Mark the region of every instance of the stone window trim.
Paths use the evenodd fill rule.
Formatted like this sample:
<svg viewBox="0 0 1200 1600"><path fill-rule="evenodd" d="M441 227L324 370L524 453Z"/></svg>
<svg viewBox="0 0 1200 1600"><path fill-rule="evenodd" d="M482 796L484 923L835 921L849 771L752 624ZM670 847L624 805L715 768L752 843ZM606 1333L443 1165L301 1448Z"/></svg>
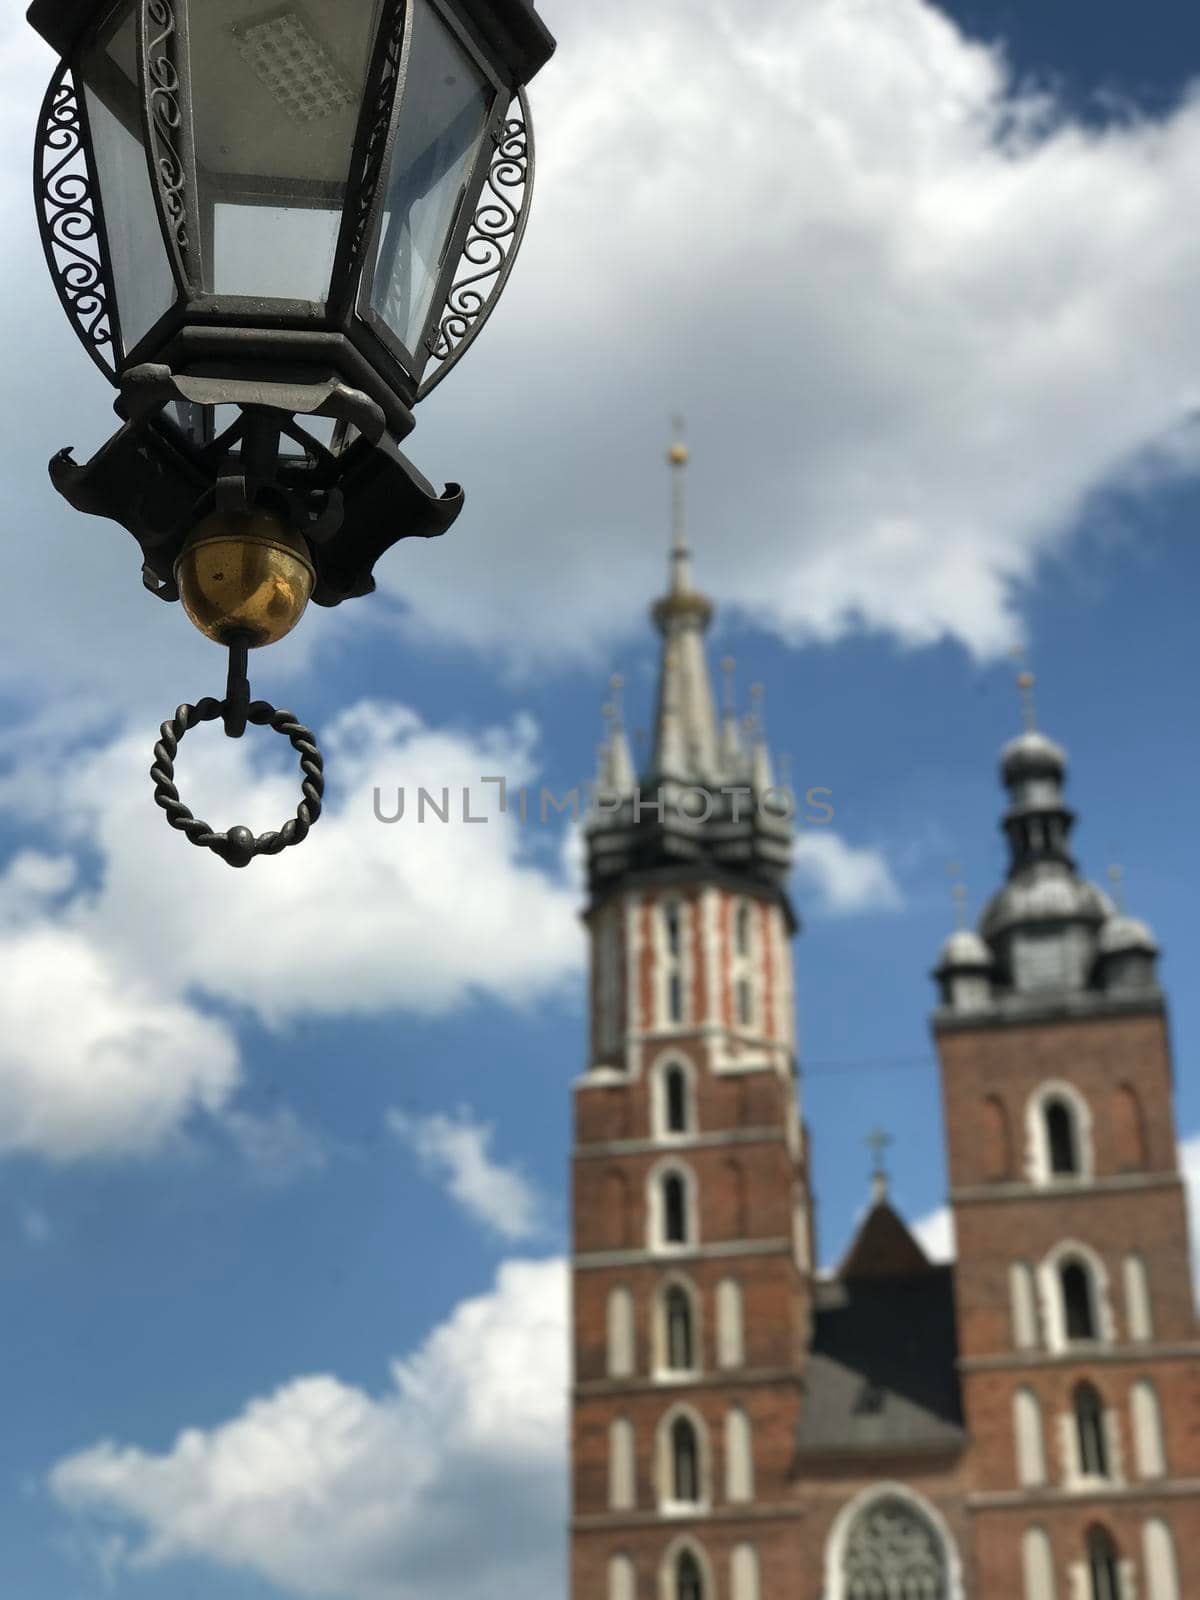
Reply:
<svg viewBox="0 0 1200 1600"><path fill-rule="evenodd" d="M653 1378L658 1382L689 1382L703 1373L703 1331L701 1295L692 1280L681 1272L670 1272L656 1288L654 1306ZM673 1366L672 1361L670 1315L673 1295L681 1295L686 1299L690 1324L691 1363L684 1366Z"/></svg>
<svg viewBox="0 0 1200 1600"><path fill-rule="evenodd" d="M716 1600L717 1592L711 1562L702 1544L694 1538L683 1536L670 1542L660 1562L658 1592L659 1600L678 1600L677 1579L679 1560L685 1554L690 1554L700 1570L703 1600Z"/></svg>
<svg viewBox="0 0 1200 1600"><path fill-rule="evenodd" d="M1091 1182L1095 1173L1092 1111L1086 1099L1074 1085L1065 1079L1043 1081L1030 1096L1026 1106L1027 1174L1030 1181L1042 1188L1059 1188ZM1055 1171L1051 1141L1051 1112L1054 1107L1062 1107L1068 1116L1070 1132L1074 1148L1074 1170L1069 1172Z"/></svg>
<svg viewBox="0 0 1200 1600"><path fill-rule="evenodd" d="M659 1142L675 1142L694 1138L699 1132L697 1112L696 1080L697 1074L695 1063L677 1050L668 1049L655 1058L651 1068L652 1082L652 1103L655 1139ZM684 1116L682 1128L671 1128L670 1084L672 1073L681 1073L683 1078Z"/></svg>
<svg viewBox="0 0 1200 1600"><path fill-rule="evenodd" d="M895 1481L882 1481L863 1490L844 1505L836 1516L826 1542L824 1600L851 1600L844 1567L847 1545L859 1516L878 1502L898 1501L926 1523L939 1541L945 1562L946 1582L944 1600L967 1600L961 1558L944 1517L930 1501L907 1486Z"/></svg>
<svg viewBox="0 0 1200 1600"><path fill-rule="evenodd" d="M1070 1239L1059 1242L1044 1258L1038 1269L1042 1325L1048 1350L1058 1356L1076 1355L1080 1352L1115 1344L1117 1333L1111 1298L1108 1271L1100 1255L1089 1246L1077 1240ZM1095 1336L1084 1338L1070 1336L1067 1308L1064 1296L1063 1274L1074 1265L1083 1269L1090 1299L1090 1314Z"/></svg>
<svg viewBox="0 0 1200 1600"><path fill-rule="evenodd" d="M708 1515L712 1506L712 1454L706 1427L700 1415L688 1404L680 1402L666 1410L658 1423L655 1445L655 1495L659 1513L664 1516L697 1517ZM698 1495L694 1500L678 1498L675 1493L675 1424L685 1422L690 1425L695 1440Z"/></svg>
<svg viewBox="0 0 1200 1600"><path fill-rule="evenodd" d="M666 1256L694 1251L700 1242L698 1219L698 1186L694 1171L684 1162L671 1156L655 1164L647 1174L647 1209L648 1231L647 1248L653 1255ZM668 1180L678 1178L683 1184L683 1204L684 1236L681 1241L668 1238Z"/></svg>

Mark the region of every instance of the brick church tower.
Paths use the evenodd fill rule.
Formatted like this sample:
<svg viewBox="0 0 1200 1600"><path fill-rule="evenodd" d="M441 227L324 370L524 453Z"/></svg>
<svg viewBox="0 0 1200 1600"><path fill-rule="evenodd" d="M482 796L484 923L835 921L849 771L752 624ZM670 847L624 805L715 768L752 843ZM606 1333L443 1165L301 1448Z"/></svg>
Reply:
<svg viewBox="0 0 1200 1600"><path fill-rule="evenodd" d="M588 835L592 1023L588 1069L575 1088L571 1600L1196 1600L1200 1595L1200 1359L1173 1116L1164 1005L1151 935L1078 875L1069 854L1064 753L1031 727L1003 753L1012 871L974 932L959 930L942 950L934 1031L942 1066L958 1265L932 1265L890 1204L882 1174L865 1220L835 1274L816 1273L806 1131L800 1113L790 954L797 923L786 893L793 830L760 727L715 709L703 642L713 609L693 585L681 503L686 450L675 447L676 522L668 592L652 612L664 644L654 734L645 772L636 777L618 712L611 718Z"/></svg>

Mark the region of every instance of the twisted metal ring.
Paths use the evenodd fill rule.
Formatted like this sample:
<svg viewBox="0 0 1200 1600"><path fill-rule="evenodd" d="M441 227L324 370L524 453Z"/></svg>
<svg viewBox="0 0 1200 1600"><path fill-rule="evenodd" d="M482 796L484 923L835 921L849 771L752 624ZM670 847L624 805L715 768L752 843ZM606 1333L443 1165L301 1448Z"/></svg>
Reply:
<svg viewBox="0 0 1200 1600"><path fill-rule="evenodd" d="M301 758L303 798L293 819L288 820L280 830L255 836L251 830L241 825L222 833L215 832L207 822L196 818L180 798L174 779L174 763L180 741L191 727L226 716L227 703L208 696L197 703L179 706L173 719L162 724L150 774L155 784L155 802L165 811L169 825L185 834L191 844L210 849L233 868L245 868L256 856L273 856L304 840L321 815L324 790L324 761L313 734L289 711L277 710L265 701L251 702L245 715L248 723L269 728L286 736Z"/></svg>

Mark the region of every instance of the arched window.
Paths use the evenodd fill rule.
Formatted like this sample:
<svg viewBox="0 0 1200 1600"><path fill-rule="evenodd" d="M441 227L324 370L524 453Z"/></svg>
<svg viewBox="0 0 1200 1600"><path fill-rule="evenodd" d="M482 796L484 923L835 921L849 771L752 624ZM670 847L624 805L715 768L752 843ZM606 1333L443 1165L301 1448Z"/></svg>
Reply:
<svg viewBox="0 0 1200 1600"><path fill-rule="evenodd" d="M673 1371L691 1371L695 1366L695 1335L691 1300L685 1289L676 1283L667 1288L663 1303L666 1367Z"/></svg>
<svg viewBox="0 0 1200 1600"><path fill-rule="evenodd" d="M1079 1469L1083 1477L1108 1478L1111 1474L1103 1405L1100 1395L1091 1383L1083 1382L1076 1386L1073 1397L1073 1408Z"/></svg>
<svg viewBox="0 0 1200 1600"><path fill-rule="evenodd" d="M851 1526L842 1552L840 1586L835 1592L847 1600L950 1600L951 1592L946 1549L936 1528L911 1501L886 1493L868 1503L858 1513Z"/></svg>
<svg viewBox="0 0 1200 1600"><path fill-rule="evenodd" d="M1018 1483L1024 1487L1041 1486L1046 1480L1045 1442L1041 1408L1037 1397L1031 1390L1022 1388L1015 1393L1013 1401L1013 1419Z"/></svg>
<svg viewBox="0 0 1200 1600"><path fill-rule="evenodd" d="M747 957L752 954L751 913L749 905L745 901L738 903L735 919L735 951L738 956Z"/></svg>
<svg viewBox="0 0 1200 1600"><path fill-rule="evenodd" d="M682 966L683 962L682 912L678 901L666 901L662 909L663 937L663 961L666 1014L667 1022L680 1024L684 1019Z"/></svg>
<svg viewBox="0 0 1200 1600"><path fill-rule="evenodd" d="M1094 1288L1089 1268L1081 1260L1071 1259L1061 1265L1059 1273L1063 1307L1063 1327L1068 1341L1094 1341L1098 1336Z"/></svg>
<svg viewBox="0 0 1200 1600"><path fill-rule="evenodd" d="M1153 1383L1147 1379L1141 1379L1134 1384L1131 1391L1131 1407L1136 1464L1139 1476L1145 1480L1165 1476L1166 1467L1161 1410Z"/></svg>
<svg viewBox="0 0 1200 1600"><path fill-rule="evenodd" d="M686 1073L682 1067L674 1065L667 1069L664 1080L665 1112L666 1131L670 1133L685 1133L688 1129L688 1087Z"/></svg>
<svg viewBox="0 0 1200 1600"><path fill-rule="evenodd" d="M666 1243L678 1244L687 1243L687 1201L686 1184L682 1175L672 1171L662 1178L662 1204L663 1238Z"/></svg>
<svg viewBox="0 0 1200 1600"><path fill-rule="evenodd" d="M1024 1577L1024 1600L1056 1600L1056 1586L1052 1550L1048 1536L1043 1528L1030 1528L1023 1534L1022 1553Z"/></svg>
<svg viewBox="0 0 1200 1600"><path fill-rule="evenodd" d="M672 1421L670 1433L671 1467L671 1498L678 1503L694 1504L700 1500L700 1474L699 1447L695 1428L689 1418L680 1416Z"/></svg>
<svg viewBox="0 0 1200 1600"><path fill-rule="evenodd" d="M1087 1555L1090 1586L1089 1600L1122 1600L1117 1551L1112 1538L1104 1528L1092 1528L1087 1537Z"/></svg>
<svg viewBox="0 0 1200 1600"><path fill-rule="evenodd" d="M737 1009L737 1019L740 1027L750 1027L753 1022L753 1000L751 983L749 979L743 976L738 979L736 985Z"/></svg>
<svg viewBox="0 0 1200 1600"><path fill-rule="evenodd" d="M610 1291L607 1304L607 1372L610 1377L626 1377L633 1374L635 1362L634 1341L634 1308L632 1295L628 1287L618 1286Z"/></svg>
<svg viewBox="0 0 1200 1600"><path fill-rule="evenodd" d="M1043 1107L1050 1174L1055 1177L1078 1176L1081 1170L1079 1140L1074 1111L1063 1098L1054 1097L1047 1100Z"/></svg>
<svg viewBox="0 0 1200 1600"><path fill-rule="evenodd" d="M703 1578L699 1563L691 1550L683 1550L676 1560L673 1600L704 1600L704 1591Z"/></svg>

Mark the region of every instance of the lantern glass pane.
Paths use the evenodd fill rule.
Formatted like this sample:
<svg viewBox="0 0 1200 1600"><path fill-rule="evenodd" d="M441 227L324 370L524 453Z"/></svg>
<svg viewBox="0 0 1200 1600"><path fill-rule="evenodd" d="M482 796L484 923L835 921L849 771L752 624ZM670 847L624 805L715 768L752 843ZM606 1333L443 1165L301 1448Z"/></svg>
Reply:
<svg viewBox="0 0 1200 1600"><path fill-rule="evenodd" d="M416 354L443 270L447 247L478 157L496 94L494 86L426 0L414 0L410 57L395 137L369 304L409 353Z"/></svg>
<svg viewBox="0 0 1200 1600"><path fill-rule="evenodd" d="M380 9L377 0L205 0L189 8L189 47L199 222L198 259L200 286L209 293L321 302L327 299L358 122Z"/></svg>
<svg viewBox="0 0 1200 1600"><path fill-rule="evenodd" d="M137 67L135 0L124 0L83 55L80 70L124 347L126 355L175 302L176 287L160 225L145 152Z"/></svg>

